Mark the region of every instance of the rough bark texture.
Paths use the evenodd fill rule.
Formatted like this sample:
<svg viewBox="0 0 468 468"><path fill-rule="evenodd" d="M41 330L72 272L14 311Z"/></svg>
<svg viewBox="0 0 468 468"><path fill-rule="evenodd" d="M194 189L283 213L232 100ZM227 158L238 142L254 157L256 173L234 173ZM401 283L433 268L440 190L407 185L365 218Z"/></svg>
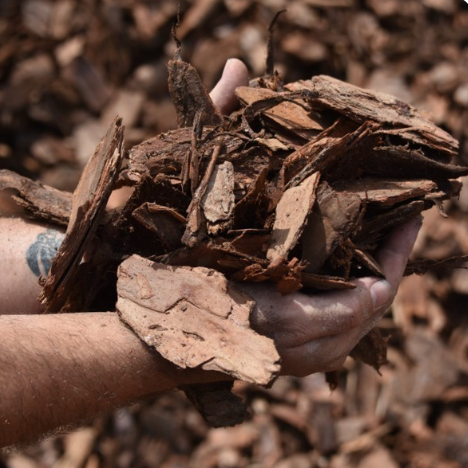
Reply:
<svg viewBox="0 0 468 468"><path fill-rule="evenodd" d="M72 196L71 193L58 190L27 178L8 170L0 170L0 191L10 191L12 200L19 206L25 209L28 214L36 219L61 226L67 226L70 217Z"/></svg>
<svg viewBox="0 0 468 468"><path fill-rule="evenodd" d="M83 303L84 298L77 294L79 290L76 283L82 283L85 278L77 278L76 274L83 256L91 241L102 217L108 199L114 186L122 160L123 128L121 119L116 118L96 149L95 153L90 159L83 173L78 186L74 193L70 218L65 237L54 259L41 296L46 312L72 311L87 310L87 302Z"/></svg>
<svg viewBox="0 0 468 468"><path fill-rule="evenodd" d="M181 368L191 368L200 367L204 369L223 372L237 379L267 386L279 372L279 357L271 340L256 333L249 327L249 315L255 303L246 295L235 289L220 272L203 268L175 267L159 264L135 255L124 261L119 267L117 289L118 294L117 309L122 319L150 346L154 347L161 355Z"/></svg>

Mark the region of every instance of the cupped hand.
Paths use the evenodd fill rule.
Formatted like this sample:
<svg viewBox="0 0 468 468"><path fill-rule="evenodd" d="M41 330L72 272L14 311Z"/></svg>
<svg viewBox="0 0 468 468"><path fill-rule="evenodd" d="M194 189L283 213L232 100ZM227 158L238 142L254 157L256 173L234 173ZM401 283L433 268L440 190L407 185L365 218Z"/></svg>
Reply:
<svg viewBox="0 0 468 468"><path fill-rule="evenodd" d="M259 333L272 338L282 359L282 373L286 375L304 376L316 372L332 371L340 368L346 358L362 337L368 333L391 305L398 289L406 264L421 225L420 217L396 228L391 232L376 255L387 280L371 277L362 278L354 281L356 288L352 290L325 293L311 296L299 293L284 296L277 292L273 285L261 284L237 284L240 288L247 292L256 300L257 306L251 318L251 324ZM238 104L234 91L236 87L248 85L248 74L246 66L240 60L232 59L227 61L222 77L210 94L214 103L222 113L228 113L234 110Z"/></svg>
<svg viewBox="0 0 468 468"><path fill-rule="evenodd" d="M354 280L355 289L336 292L329 292L312 296L299 293L282 296L271 285L259 284L241 284L240 288L247 292L256 300L257 306L251 318L251 324L256 331L272 338L282 359L282 373L286 375L303 376L316 372L325 372L339 369L353 348L375 325L392 303L397 291L406 265L421 225L420 216L394 229L376 255L387 280L371 277Z"/></svg>

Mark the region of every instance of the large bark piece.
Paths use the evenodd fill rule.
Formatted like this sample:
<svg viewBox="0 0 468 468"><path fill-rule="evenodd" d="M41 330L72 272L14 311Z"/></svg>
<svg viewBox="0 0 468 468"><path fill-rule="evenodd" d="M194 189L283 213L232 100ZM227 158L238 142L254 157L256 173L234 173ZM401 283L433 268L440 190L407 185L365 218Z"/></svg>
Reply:
<svg viewBox="0 0 468 468"><path fill-rule="evenodd" d="M122 159L123 129L121 119L116 118L99 144L84 170L78 186L73 195L72 209L68 226L65 237L53 261L40 298L45 307L46 312L56 312L68 310L80 310L83 305L77 298L77 289L75 283L77 279L75 275L84 253L92 240L97 227L102 217L106 204L118 175Z"/></svg>
<svg viewBox="0 0 468 468"><path fill-rule="evenodd" d="M255 304L248 296L234 288L220 272L204 268L174 267L155 263L138 256L132 256L120 265L118 275L118 294L117 309L122 319L150 346L154 347L161 355L181 368L200 368L223 372L238 379L267 386L279 373L279 357L272 341L268 338L259 335L249 328L249 316Z"/></svg>
<svg viewBox="0 0 468 468"><path fill-rule="evenodd" d="M343 115L352 120L360 123L370 120L389 126L399 128L398 134L416 144L437 149L444 158L443 162L448 163L458 150L458 143L447 133L425 118L413 107L390 95L360 88L328 76L317 76L308 81L300 81L287 87L295 91L305 91L305 94L317 108L330 109Z"/></svg>

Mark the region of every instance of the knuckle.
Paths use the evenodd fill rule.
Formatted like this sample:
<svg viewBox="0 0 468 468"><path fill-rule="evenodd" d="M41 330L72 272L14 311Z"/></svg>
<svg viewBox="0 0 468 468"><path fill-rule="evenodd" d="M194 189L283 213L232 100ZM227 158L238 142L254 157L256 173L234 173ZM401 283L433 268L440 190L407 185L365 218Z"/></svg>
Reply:
<svg viewBox="0 0 468 468"><path fill-rule="evenodd" d="M348 320L348 329L356 328L362 324L364 320L372 315L373 311L372 301L370 292L368 288L362 287L358 287L350 299L349 307Z"/></svg>

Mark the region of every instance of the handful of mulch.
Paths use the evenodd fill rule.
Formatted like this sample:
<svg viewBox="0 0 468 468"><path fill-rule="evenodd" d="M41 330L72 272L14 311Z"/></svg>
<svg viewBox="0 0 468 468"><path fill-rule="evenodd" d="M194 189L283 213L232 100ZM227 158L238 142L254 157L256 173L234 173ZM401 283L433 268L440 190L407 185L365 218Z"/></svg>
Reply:
<svg viewBox="0 0 468 468"><path fill-rule="evenodd" d="M235 288L233 281L270 281L283 295L300 290L308 293L336 289L353 289L352 278L383 274L373 254L389 230L436 204L443 215L442 201L458 194L462 185L455 179L468 173L468 168L449 165L459 148L455 140L408 105L388 95L363 90L324 75L285 85L274 72L236 90L241 109L226 118L217 112L194 67L177 58L169 63L169 86L178 115L179 129L156 137L132 148L128 156L123 153L123 125L116 118L87 165L72 201L69 195L1 170L0 189L14 189L14 199L36 218L67 226L67 234L44 285L42 300L48 312L114 309L145 342L180 368L195 367L224 372L237 379L268 386L279 373L281 363L272 341L251 331L248 318L255 302ZM245 416L245 409L230 392L230 383L184 389L212 425L239 423ZM351 354L378 369L385 360L385 342L377 331L370 332ZM122 208L106 213L105 209L111 190L125 185L134 187L134 192ZM426 262L409 265L408 271L421 273L434 265ZM464 258L445 260L444 265L458 266Z"/></svg>

